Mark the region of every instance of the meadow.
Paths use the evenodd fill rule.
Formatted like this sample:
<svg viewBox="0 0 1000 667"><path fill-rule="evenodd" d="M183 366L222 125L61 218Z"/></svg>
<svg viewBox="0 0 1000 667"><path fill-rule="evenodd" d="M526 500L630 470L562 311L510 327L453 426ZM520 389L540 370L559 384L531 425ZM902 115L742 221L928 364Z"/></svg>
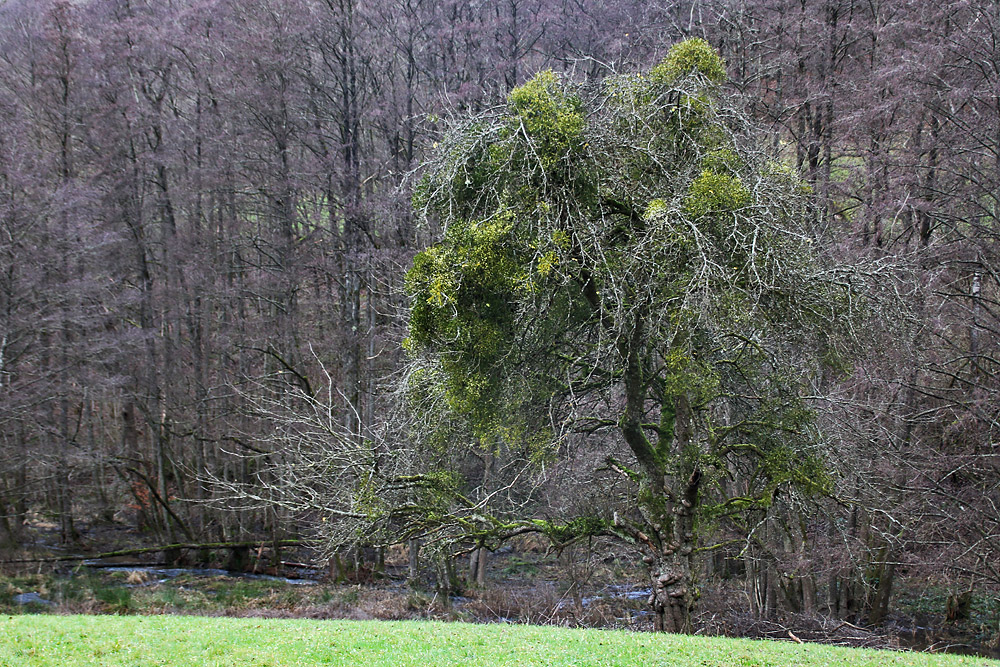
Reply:
<svg viewBox="0 0 1000 667"><path fill-rule="evenodd" d="M974 657L906 652L875 651L834 646L783 642L501 624L476 624L411 621L359 621L170 616L72 616L24 614L0 616L0 667L121 667L162 665L173 667L221 667L225 666L286 667L303 665L412 667L492 667L500 665L567 667L601 666L686 667L807 667L833 665L848 667L877 666L947 667L963 665L981 667L1000 666L1000 662Z"/></svg>

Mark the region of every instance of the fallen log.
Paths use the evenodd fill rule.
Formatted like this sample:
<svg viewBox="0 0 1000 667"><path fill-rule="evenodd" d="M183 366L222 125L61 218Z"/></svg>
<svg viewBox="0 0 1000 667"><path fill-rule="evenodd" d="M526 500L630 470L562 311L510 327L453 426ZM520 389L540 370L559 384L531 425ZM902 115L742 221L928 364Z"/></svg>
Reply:
<svg viewBox="0 0 1000 667"><path fill-rule="evenodd" d="M0 564L17 564L98 560L116 557L138 555L171 550L192 549L196 550L207 549L229 549L262 547L288 547L303 546L306 542L296 539L285 540L260 540L233 542L192 543L179 543L166 545L119 550L94 554L83 555L79 554L18 559L0 560Z"/></svg>

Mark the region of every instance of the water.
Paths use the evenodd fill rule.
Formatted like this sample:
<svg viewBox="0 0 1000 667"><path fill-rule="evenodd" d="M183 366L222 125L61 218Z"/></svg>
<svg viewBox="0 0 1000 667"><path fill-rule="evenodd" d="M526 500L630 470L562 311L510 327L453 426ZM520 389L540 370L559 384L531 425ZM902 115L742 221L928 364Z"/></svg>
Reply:
<svg viewBox="0 0 1000 667"><path fill-rule="evenodd" d="M53 605L54 603L41 597L37 592L30 592L17 595L12 598L13 602L20 605L35 604L45 605L46 606Z"/></svg>
<svg viewBox="0 0 1000 667"><path fill-rule="evenodd" d="M307 578L293 578L251 573L237 572L214 568L169 568L154 566L105 566L98 563L84 561L85 565L112 572L144 572L159 578L139 584L129 584L130 587L146 586L163 583L183 575L187 575L199 577L225 577L241 579L276 581L292 585L318 585L318 580Z"/></svg>
<svg viewBox="0 0 1000 667"><path fill-rule="evenodd" d="M614 585L605 587L602 592L597 595L583 598L582 602L584 606L603 599L625 599L630 600L647 599L651 593L651 589L647 588L641 588L637 589L627 585Z"/></svg>

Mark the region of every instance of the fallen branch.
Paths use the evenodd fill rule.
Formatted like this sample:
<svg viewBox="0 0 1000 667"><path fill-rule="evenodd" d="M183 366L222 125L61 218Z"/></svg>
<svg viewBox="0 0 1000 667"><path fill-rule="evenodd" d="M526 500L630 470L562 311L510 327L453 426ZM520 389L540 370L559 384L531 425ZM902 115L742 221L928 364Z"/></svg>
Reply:
<svg viewBox="0 0 1000 667"><path fill-rule="evenodd" d="M866 633L870 633L871 631L853 624L847 621L840 621L842 622L830 632L831 635L836 632L841 628L846 626Z"/></svg>

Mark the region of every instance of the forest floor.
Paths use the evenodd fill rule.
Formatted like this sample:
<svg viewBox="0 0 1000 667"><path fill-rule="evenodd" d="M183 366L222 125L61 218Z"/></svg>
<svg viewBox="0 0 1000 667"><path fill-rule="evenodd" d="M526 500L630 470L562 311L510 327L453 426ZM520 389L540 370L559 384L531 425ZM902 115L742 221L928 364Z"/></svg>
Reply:
<svg viewBox="0 0 1000 667"><path fill-rule="evenodd" d="M257 550L249 572L225 571L223 553L206 563L162 564L159 553L100 560L0 564L0 613L113 614L170 614L249 617L372 620L434 620L651 630L654 624L647 606L648 582L640 565L625 552L617 552L604 545L591 549L580 547L557 553L527 538L490 554L485 585L464 584L447 600L436 593L431 568L418 581L407 581L406 555L401 549L388 552L383 572L372 573L370 567L362 567L360 576L347 572L352 581L334 581L326 570L284 565L279 572L269 565L267 551ZM818 615L783 614L768 620L752 617L741 580L704 583L694 626L699 634L826 643L846 646L944 651L1000 658L996 599L974 600L969 620L949 624L944 622L946 592L927 587L903 587L896 596L895 613L881 629ZM84 530L80 556L143 545L132 530L108 524ZM32 527L30 546L16 554L0 554L3 559L68 555L57 546L52 526L39 522ZM287 551L282 558L297 565L307 560L307 554ZM460 581L467 580L466 572L458 572Z"/></svg>

